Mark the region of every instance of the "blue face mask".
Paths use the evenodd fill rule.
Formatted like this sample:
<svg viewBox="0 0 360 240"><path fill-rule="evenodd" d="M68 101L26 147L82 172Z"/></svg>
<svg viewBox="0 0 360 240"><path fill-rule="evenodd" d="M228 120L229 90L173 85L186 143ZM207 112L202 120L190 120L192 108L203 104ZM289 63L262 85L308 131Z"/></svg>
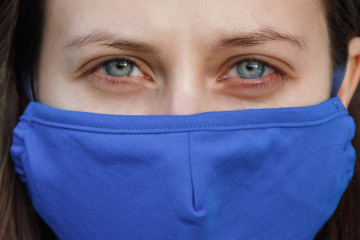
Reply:
<svg viewBox="0 0 360 240"><path fill-rule="evenodd" d="M18 174L27 187L30 197L37 212L61 239L175 239L199 240L280 239L312 239L334 211L353 174L355 155L351 142L355 128L353 120L343 106L339 98L333 98L319 105L295 108L248 110L206 113L184 116L121 116L68 111L56 109L34 102L29 104L15 130L11 152Z"/></svg>

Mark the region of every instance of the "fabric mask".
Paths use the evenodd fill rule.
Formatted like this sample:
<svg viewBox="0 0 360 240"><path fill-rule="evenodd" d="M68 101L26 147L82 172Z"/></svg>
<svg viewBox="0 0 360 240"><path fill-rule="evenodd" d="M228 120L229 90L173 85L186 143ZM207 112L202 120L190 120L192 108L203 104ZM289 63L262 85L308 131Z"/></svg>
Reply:
<svg viewBox="0 0 360 240"><path fill-rule="evenodd" d="M18 174L26 186L35 209L60 239L147 239L225 240L254 239L312 239L334 211L353 174L355 152L351 144L355 129L354 122L338 98L333 98L321 104L308 107L213 112L182 116L126 116L67 111L53 108L34 102L29 104L15 130L11 153Z"/></svg>

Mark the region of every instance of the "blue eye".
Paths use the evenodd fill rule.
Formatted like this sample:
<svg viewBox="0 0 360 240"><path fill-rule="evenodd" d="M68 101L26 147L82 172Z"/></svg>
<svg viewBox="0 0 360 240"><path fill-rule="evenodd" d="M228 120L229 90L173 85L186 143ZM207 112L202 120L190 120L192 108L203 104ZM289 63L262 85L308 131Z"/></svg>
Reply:
<svg viewBox="0 0 360 240"><path fill-rule="evenodd" d="M134 68L134 64L130 62L125 60L120 60L122 61L117 61L108 63L104 65L104 72L109 75L119 77L123 77L130 76L133 72Z"/></svg>
<svg viewBox="0 0 360 240"><path fill-rule="evenodd" d="M263 77L265 72L267 68L268 67L259 62L253 61L245 61L247 62L242 62L236 65L236 70L239 76L244 79L257 79Z"/></svg>

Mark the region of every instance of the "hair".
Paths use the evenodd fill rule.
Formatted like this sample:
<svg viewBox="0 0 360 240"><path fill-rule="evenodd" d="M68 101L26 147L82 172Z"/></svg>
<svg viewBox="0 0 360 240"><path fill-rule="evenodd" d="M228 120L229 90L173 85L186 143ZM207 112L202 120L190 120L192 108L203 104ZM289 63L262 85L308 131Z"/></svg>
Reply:
<svg viewBox="0 0 360 240"><path fill-rule="evenodd" d="M39 56L45 15L45 0L3 0L0 6L0 130L0 239L18 240L23 239L31 240L40 239L56 239L56 237L36 213L31 204L25 188L16 175L9 151L12 139L12 132L21 114L24 110L28 102L23 89L20 75L23 71L34 77L37 73ZM318 234L316 240L329 239L333 240L344 239L360 239L360 131L358 127L353 143L356 147L357 157L354 175L335 212ZM327 18L331 52L333 67L346 64L349 39L360 35L360 0L321 0ZM356 122L360 122L360 88L358 88L348 110Z"/></svg>

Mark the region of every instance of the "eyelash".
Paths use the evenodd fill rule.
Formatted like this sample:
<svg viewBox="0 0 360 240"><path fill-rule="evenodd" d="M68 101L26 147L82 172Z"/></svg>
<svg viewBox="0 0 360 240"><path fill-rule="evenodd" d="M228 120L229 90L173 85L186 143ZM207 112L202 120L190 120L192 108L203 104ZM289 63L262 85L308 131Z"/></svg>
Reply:
<svg viewBox="0 0 360 240"><path fill-rule="evenodd" d="M122 85L135 85L140 83L144 78L150 81L151 77L147 75L135 61L125 57L121 58L113 58L102 62L93 67L85 73L86 76L90 76L94 81L99 81L103 83L111 86ZM141 72L141 75L137 76L116 77L105 73L101 74L103 76L96 76L96 72L102 69L108 64L113 63L120 61L125 61L131 64ZM271 69L276 76L280 77L282 81L287 81L287 75L281 70L277 67L267 62L257 58L253 57L249 57L237 61L231 65L227 69L225 73L221 75L218 79L219 82L233 77L226 76L233 68L242 63L247 62L254 62L262 64L266 69ZM248 83L245 83L246 87L254 88L265 87L272 84L272 78L265 79L268 76L266 75L257 79L244 79L240 77L237 77L238 80L243 81L248 81ZM263 79L261 82L257 80Z"/></svg>

